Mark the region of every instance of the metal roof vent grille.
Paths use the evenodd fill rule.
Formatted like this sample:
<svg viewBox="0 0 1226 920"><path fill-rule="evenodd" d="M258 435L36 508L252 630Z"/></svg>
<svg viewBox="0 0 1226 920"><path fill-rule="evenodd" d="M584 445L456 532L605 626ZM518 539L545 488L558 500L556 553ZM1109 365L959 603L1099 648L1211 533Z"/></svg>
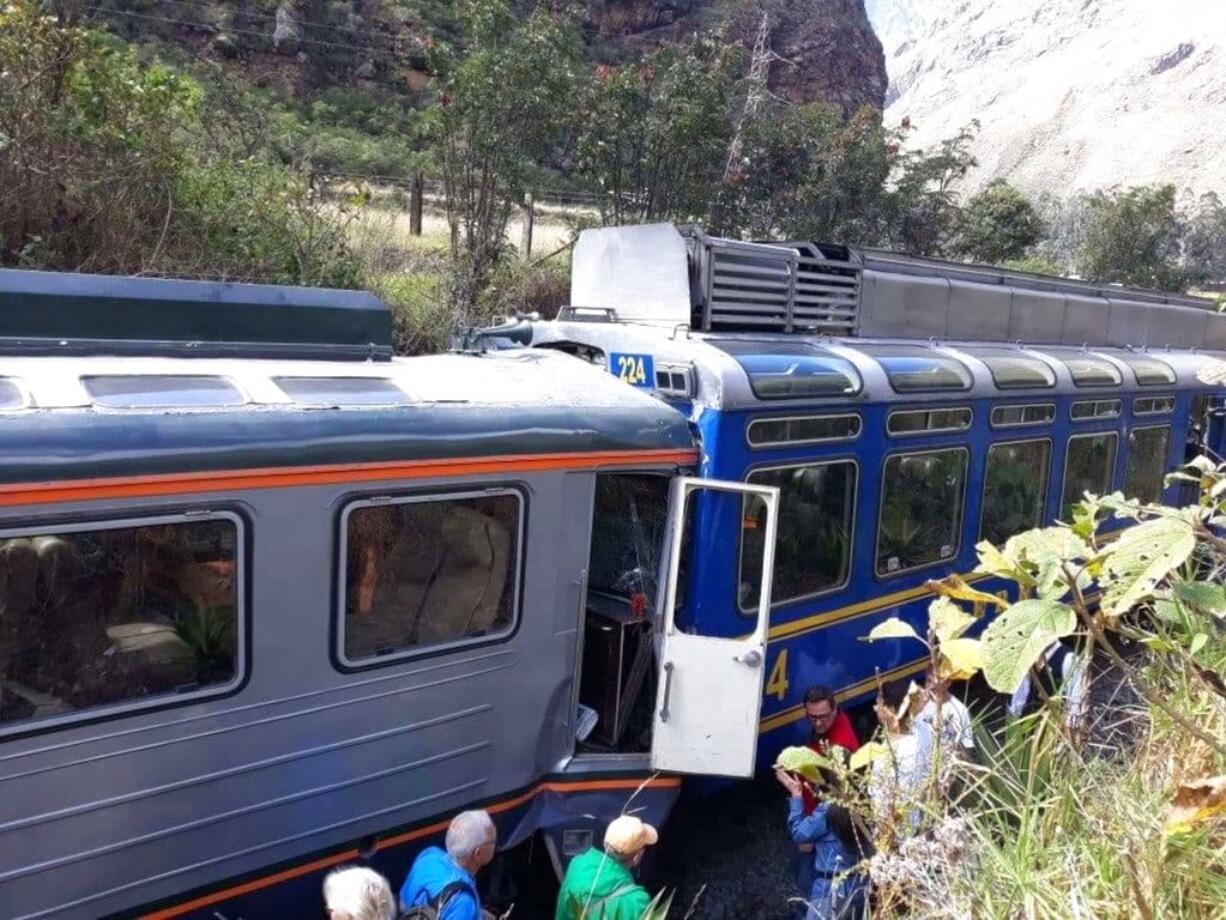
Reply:
<svg viewBox="0 0 1226 920"><path fill-rule="evenodd" d="M726 330L814 331L836 335L855 335L860 286L860 267L851 262L848 251L840 247L821 247L809 242L779 245L743 242L716 238L697 232L692 236L697 273L699 326L703 331Z"/></svg>

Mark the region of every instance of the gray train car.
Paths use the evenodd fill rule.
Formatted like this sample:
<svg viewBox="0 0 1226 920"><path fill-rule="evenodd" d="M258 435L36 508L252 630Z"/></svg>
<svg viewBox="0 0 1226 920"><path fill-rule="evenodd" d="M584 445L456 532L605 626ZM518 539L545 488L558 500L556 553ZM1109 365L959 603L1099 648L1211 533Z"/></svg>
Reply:
<svg viewBox="0 0 1226 920"><path fill-rule="evenodd" d="M698 455L686 416L580 360L540 351L393 359L388 310L368 294L0 271L0 916L25 918L119 916L245 918L317 915L321 875L340 863L365 861L399 885L415 852L459 809L480 804L495 814L506 849L542 833L555 860L582 847L628 801L662 821L687 769L745 774L752 768L762 676L733 659L765 642L765 609L756 635L704 644L706 680L753 673L740 715L706 706L697 683L667 689L664 718L619 710L617 734L646 740L599 754L577 742L580 649L592 566L607 580L638 578L639 603L618 609L622 629L605 651L629 658L649 684L656 569L669 534L676 542ZM619 658L603 678L595 662L587 689L597 697L624 672ZM775 489L729 485L729 501L754 493L774 510Z"/></svg>

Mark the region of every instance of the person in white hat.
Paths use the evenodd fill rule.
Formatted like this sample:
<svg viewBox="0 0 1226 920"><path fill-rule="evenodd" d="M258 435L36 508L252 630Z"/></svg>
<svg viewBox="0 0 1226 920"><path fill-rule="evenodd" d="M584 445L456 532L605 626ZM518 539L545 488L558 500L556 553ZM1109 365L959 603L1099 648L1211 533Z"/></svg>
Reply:
<svg viewBox="0 0 1226 920"><path fill-rule="evenodd" d="M650 905L650 897L645 889L634 880L633 871L640 863L647 848L658 841L657 829L633 816L621 815L609 824L605 831L603 851L593 847L572 859L563 881L554 920L640 920Z"/></svg>

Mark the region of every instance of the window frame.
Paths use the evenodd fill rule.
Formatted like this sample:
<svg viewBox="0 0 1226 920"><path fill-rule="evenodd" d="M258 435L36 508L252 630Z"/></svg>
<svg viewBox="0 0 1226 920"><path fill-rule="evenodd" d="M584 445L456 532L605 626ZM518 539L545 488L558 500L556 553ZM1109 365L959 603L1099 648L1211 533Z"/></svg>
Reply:
<svg viewBox="0 0 1226 920"><path fill-rule="evenodd" d="M745 438L747 446L752 450L764 450L785 449L791 447L833 443L843 443L857 440L863 432L863 419L859 412L847 412L849 413L812 414L781 416L758 416L751 418L745 428ZM767 422L782 422L820 420L834 420L837 419L856 419L856 429L854 434L833 437L754 443L749 433L755 424Z"/></svg>
<svg viewBox="0 0 1226 920"><path fill-rule="evenodd" d="M334 609L332 619L331 656L336 670L348 674L451 653L456 651L507 642L516 634L521 623L529 503L526 487L517 482L424 491L353 495L343 499L337 517L338 531L336 543ZM494 497L508 494L514 496L518 504L518 527L515 534L516 569L512 574L514 589L511 611L511 621L504 630L472 638L406 648L367 658L349 659L344 651L347 600L348 523L352 512L370 507Z"/></svg>
<svg viewBox="0 0 1226 920"><path fill-rule="evenodd" d="M874 533L873 573L876 580L884 581L896 578L906 574L950 563L957 559L962 549L966 522L967 499L970 476L970 446L965 444L928 448L921 450L899 450L888 453L882 458L876 524ZM881 519L885 506L884 500L886 487L886 466L893 457L914 457L941 453L958 450L963 453L965 459L959 519L959 526L957 530L958 540L951 555L935 561L892 572L881 573L878 566L880 546Z"/></svg>
<svg viewBox="0 0 1226 920"><path fill-rule="evenodd" d="M1058 513L1058 518L1064 514L1065 505L1064 498L1067 487L1067 477L1069 469L1069 456L1073 442L1081 439L1096 438L1105 436L1114 437L1115 444L1107 487L1104 494L1110 494L1116 483L1116 470L1119 462L1120 428L1111 428L1092 431L1088 431L1070 435L1066 442L1066 448L1063 460L1062 477L1060 487ZM1074 503L1081 500L1079 496Z"/></svg>
<svg viewBox="0 0 1226 920"><path fill-rule="evenodd" d="M1012 349L1002 345L973 347L964 350L966 354L974 358L988 368L989 374L995 389L1003 393L1024 390L1042 390L1055 389L1057 382L1057 375L1049 362L1041 357L1037 353L1018 348ZM997 369L992 362L996 359L1006 357L1022 358L1033 361L1047 371L1046 382L1041 384L1028 383L1024 384L1002 385L997 375Z"/></svg>
<svg viewBox="0 0 1226 920"><path fill-rule="evenodd" d="M770 607L772 611L789 605L822 597L845 589L851 582L855 560L856 540L856 528L859 513L861 478L861 466L857 456L849 455L815 460L753 466L745 472L743 481L749 485L761 485L751 482L750 477L759 472L800 469L846 463L851 463L855 475L852 502L850 525L848 529L848 547L845 578L838 584L815 592L778 601L771 600ZM744 536L738 531L737 577L735 585L739 587L744 558ZM742 617L757 617L756 608L746 609L741 606L739 597L734 597L734 603L737 614ZM742 502L741 520L744 519L745 498Z"/></svg>
<svg viewBox="0 0 1226 920"><path fill-rule="evenodd" d="M248 575L249 544L247 537L248 521L237 510L223 507L206 507L177 511L150 510L147 514L122 513L112 518L102 515L83 520L79 516L45 518L42 523L18 527L0 527L0 540L71 533L81 533L226 520L235 526L235 674L229 681L192 691L158 693L141 698L100 705L46 717L0 724L0 744L11 740L195 704L202 701L230 697L241 691L249 679L251 670L251 626L248 613L251 584Z"/></svg>
<svg viewBox="0 0 1226 920"><path fill-rule="evenodd" d="M1045 443L1049 446L1046 465L1044 473L1044 483L1042 491L1043 503L1038 527L1043 527L1046 521L1051 482L1052 466L1054 455L1054 440L1050 435L1030 438L1013 438L990 442L984 457L983 481L980 497L980 513L977 531L977 543L986 539L983 532L988 490L988 467L992 450L998 446L1008 446L1020 444Z"/></svg>
<svg viewBox="0 0 1226 920"><path fill-rule="evenodd" d="M412 400L408 393L390 377L325 375L309 375L303 374L293 375L283 374L270 377L272 384L291 401L289 405L301 409L381 409L402 408L412 406ZM401 396L400 402L342 402L338 401L316 402L305 401L292 393L283 385L285 381L309 381L313 382L328 381L360 381L364 383L374 382L387 385Z"/></svg>
<svg viewBox="0 0 1226 920"><path fill-rule="evenodd" d="M1133 398L1132 411L1134 416L1151 417L1169 415L1173 415L1176 407L1176 397L1172 394L1157 396L1140 396ZM1148 403L1152 407L1144 409L1139 408L1142 403ZM1160 402L1164 404L1164 408L1152 408Z"/></svg>
<svg viewBox="0 0 1226 920"><path fill-rule="evenodd" d="M1123 415L1123 401L1121 397L1089 400L1078 400L1069 404L1069 421L1076 424L1111 421L1120 419ZM1096 410L1100 404L1114 404L1116 410L1111 414L1093 414L1082 417L1075 416L1076 407L1090 405Z"/></svg>
<svg viewBox="0 0 1226 920"><path fill-rule="evenodd" d="M252 400L246 390L229 374L219 373L214 374L178 372L154 373L89 372L77 375L77 381L89 400L88 407L94 411L129 413L152 412L215 412L230 411L252 405ZM158 379L169 379L220 380L238 396L238 402L199 404L165 403L142 405L107 405L90 389L88 381L112 379L116 378L153 380Z"/></svg>
<svg viewBox="0 0 1226 920"><path fill-rule="evenodd" d="M858 352L877 364L878 368L886 379L893 393L906 398L947 394L969 394L974 390L976 379L970 367L959 358L935 350L922 343L902 342L888 342L884 343L854 345ZM934 362L949 362L964 373L965 386L947 387L899 388L896 378L882 361L883 357L887 360L891 358L903 357L922 358L920 354L909 355L889 354L891 348L896 349L913 348L919 352L927 352ZM877 347L883 347L888 350L883 356L876 353Z"/></svg>
<svg viewBox="0 0 1226 920"><path fill-rule="evenodd" d="M1166 430L1166 452L1163 465L1163 469L1160 479L1159 494L1157 503L1162 504L1163 493L1166 491L1165 480L1167 473L1165 460L1169 458L1171 449L1173 432L1173 423L1169 421L1163 424L1148 424L1132 426L1128 429L1127 433L1130 440L1128 453L1124 459L1123 481L1120 486L1121 491L1125 490L1127 485L1128 462L1132 454L1131 438L1134 433L1143 431L1156 430ZM1125 491L1125 498L1130 498Z"/></svg>
<svg viewBox="0 0 1226 920"><path fill-rule="evenodd" d="M940 406L934 405L925 408L895 409L888 411L886 421L886 433L888 438L909 438L950 434L956 434L968 431L973 427L975 414L972 406ZM896 417L901 416L923 414L931 415L940 412L966 412L966 424L958 427L926 428L914 431L906 431L896 432L891 430L890 423Z"/></svg>
<svg viewBox="0 0 1226 920"><path fill-rule="evenodd" d="M1009 403L992 405L989 415L989 426L994 430L1004 430L1047 426L1054 424L1057 416L1057 408L1055 402L1041 402L1037 403ZM1045 420L1033 422L998 422L995 417L998 410L1014 408L1024 410L1035 408L1050 409L1050 416Z"/></svg>

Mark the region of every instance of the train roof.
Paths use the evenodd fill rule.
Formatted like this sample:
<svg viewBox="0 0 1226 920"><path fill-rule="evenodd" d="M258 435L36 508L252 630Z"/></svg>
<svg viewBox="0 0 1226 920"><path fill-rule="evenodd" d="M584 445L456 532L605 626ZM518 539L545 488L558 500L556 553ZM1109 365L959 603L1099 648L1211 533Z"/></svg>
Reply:
<svg viewBox="0 0 1226 920"><path fill-rule="evenodd" d="M59 291L71 286L63 277L31 272L0 272L0 419L6 436L0 443L0 482L25 482L217 470L561 454L649 454L694 450L687 418L659 400L623 385L600 369L553 352L528 350L406 358L376 356L364 341L380 325L385 306L369 296L339 297L340 313L330 315L331 294L288 288L264 289L274 310L252 325L237 304L252 306L250 299L229 298L233 312L212 320L210 346L189 348L207 315L197 305L211 303L209 285L190 285L193 301L184 307L196 320L163 320L159 330L177 330L178 339L136 340L145 325L115 322L111 345L91 335L57 343L34 318L11 319L12 309L33 309L14 289L52 276ZM123 279L121 285L102 285L117 297L146 291L145 301L173 311L175 303L156 300L169 282ZM335 347L326 341L331 324L350 315L357 330L346 328ZM306 327L288 347L277 326L292 325L300 315ZM63 325L60 332L101 331L101 318L91 324ZM117 298L101 308L118 315L124 302ZM22 336L4 335L25 322ZM256 338L257 328L266 328L266 342ZM218 297L235 286L217 286Z"/></svg>

